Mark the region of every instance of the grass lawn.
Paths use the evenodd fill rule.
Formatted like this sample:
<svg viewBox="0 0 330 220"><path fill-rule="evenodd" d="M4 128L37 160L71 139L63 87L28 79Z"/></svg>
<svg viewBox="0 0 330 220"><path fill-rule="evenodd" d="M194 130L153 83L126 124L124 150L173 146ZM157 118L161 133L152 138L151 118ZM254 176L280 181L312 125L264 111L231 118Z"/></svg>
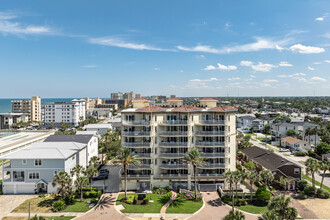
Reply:
<svg viewBox="0 0 330 220"><path fill-rule="evenodd" d="M245 206L236 206L236 208L241 210L247 212L255 214L260 214L264 213L268 211L267 206L259 206L247 205Z"/></svg>
<svg viewBox="0 0 330 220"><path fill-rule="evenodd" d="M175 201L172 202L168 208L167 207L166 213L187 213L191 214L194 213L200 209L203 205L203 201L199 201L197 202L190 200L189 200L182 198L177 197Z"/></svg>
<svg viewBox="0 0 330 220"><path fill-rule="evenodd" d="M168 201L171 196L171 192L168 193L163 195L155 194L149 194L151 200L153 200L153 202L149 202L149 204L147 205L132 205L120 202L121 199L124 198L125 195L123 194L119 194L116 203L117 205L121 204L126 208L120 211L123 213L160 213L161 207ZM130 193L127 195L137 195L137 193Z"/></svg>
<svg viewBox="0 0 330 220"><path fill-rule="evenodd" d="M45 220L69 220L75 218L75 216L67 216L59 217L55 216L53 217L45 217L44 216ZM1 220L28 220L28 217L5 217ZM33 215L32 217L34 217Z"/></svg>
<svg viewBox="0 0 330 220"><path fill-rule="evenodd" d="M71 205L67 206L67 208L59 212L86 212L90 210L91 208L87 207L89 206L87 203L87 199L86 199L82 202L81 203L79 199L75 199L75 202Z"/></svg>
<svg viewBox="0 0 330 220"><path fill-rule="evenodd" d="M312 178L306 175L307 174L302 174L303 178L307 180L312 183ZM324 189L330 192L330 188L323 184L322 187L322 189ZM315 185L320 186L321 185L320 182L319 182L315 180Z"/></svg>
<svg viewBox="0 0 330 220"><path fill-rule="evenodd" d="M266 138L256 138L260 141L261 141Z"/></svg>

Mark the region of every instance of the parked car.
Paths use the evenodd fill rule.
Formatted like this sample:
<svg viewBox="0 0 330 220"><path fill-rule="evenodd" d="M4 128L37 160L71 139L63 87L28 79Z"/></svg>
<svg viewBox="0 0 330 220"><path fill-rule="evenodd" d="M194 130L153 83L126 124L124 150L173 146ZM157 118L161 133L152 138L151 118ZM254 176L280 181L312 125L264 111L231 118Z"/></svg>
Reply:
<svg viewBox="0 0 330 220"><path fill-rule="evenodd" d="M102 174L101 176L101 174L97 176L92 178L93 181L99 180L103 180L108 178L108 174L104 173L106 174Z"/></svg>
<svg viewBox="0 0 330 220"><path fill-rule="evenodd" d="M109 174L109 170L105 169L101 169L100 171L99 169L99 175L103 175L107 174L108 175Z"/></svg>
<svg viewBox="0 0 330 220"><path fill-rule="evenodd" d="M265 138L261 140L263 141L261 142L267 143L271 143L271 140L269 138Z"/></svg>
<svg viewBox="0 0 330 220"><path fill-rule="evenodd" d="M280 148L279 152L289 152L290 150L286 148Z"/></svg>

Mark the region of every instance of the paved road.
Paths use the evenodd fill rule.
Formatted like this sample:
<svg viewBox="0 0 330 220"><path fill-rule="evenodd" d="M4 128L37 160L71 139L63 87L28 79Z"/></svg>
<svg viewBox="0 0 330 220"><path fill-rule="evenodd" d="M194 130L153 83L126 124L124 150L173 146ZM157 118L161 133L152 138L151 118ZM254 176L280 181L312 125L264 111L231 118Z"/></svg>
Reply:
<svg viewBox="0 0 330 220"><path fill-rule="evenodd" d="M107 178L104 183L104 180L100 180L96 181L93 182L93 186L103 186L105 182L105 192L108 193L115 193L119 192L119 173L121 166L113 165L105 165L101 168L109 170L108 180Z"/></svg>
<svg viewBox="0 0 330 220"><path fill-rule="evenodd" d="M291 156L286 156L283 154L275 151L273 152L281 156L294 163L299 164L303 169L304 174L305 172L306 166L294 160L293 160ZM268 148L258 142L259 141L250 140L251 143L256 146L264 149L268 149ZM325 177L324 180L323 184L329 187L330 187L330 177ZM315 174L315 179L319 182L321 182L322 178L323 177L319 174ZM270 146L276 150L278 150L278 148ZM267 145L269 146L271 145Z"/></svg>

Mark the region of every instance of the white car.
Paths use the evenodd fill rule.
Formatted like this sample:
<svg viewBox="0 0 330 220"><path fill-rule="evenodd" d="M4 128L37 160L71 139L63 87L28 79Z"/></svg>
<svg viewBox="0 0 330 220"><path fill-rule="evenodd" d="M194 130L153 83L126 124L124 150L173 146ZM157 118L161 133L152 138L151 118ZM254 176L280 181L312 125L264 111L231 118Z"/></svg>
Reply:
<svg viewBox="0 0 330 220"><path fill-rule="evenodd" d="M284 148L280 148L279 152L289 152L291 150Z"/></svg>

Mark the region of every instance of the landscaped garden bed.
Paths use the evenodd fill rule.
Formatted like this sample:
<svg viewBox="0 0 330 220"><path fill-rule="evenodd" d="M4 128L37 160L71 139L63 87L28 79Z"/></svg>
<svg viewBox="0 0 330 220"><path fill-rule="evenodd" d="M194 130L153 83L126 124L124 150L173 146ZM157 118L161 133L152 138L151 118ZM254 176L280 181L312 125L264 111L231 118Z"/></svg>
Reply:
<svg viewBox="0 0 330 220"><path fill-rule="evenodd" d="M166 213L181 213L190 214L194 213L200 209L203 205L203 201L200 197L196 202L194 198L189 194L182 193L178 193L177 197L170 205L166 210Z"/></svg>

